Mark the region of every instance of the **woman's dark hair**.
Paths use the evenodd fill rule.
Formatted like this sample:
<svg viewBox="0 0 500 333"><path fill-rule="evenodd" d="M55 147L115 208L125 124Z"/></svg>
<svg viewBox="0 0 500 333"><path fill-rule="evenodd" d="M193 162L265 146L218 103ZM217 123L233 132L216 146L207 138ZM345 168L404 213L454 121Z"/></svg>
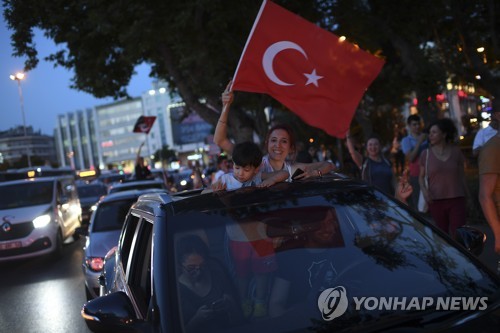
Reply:
<svg viewBox="0 0 500 333"><path fill-rule="evenodd" d="M375 133L373 133L369 135L366 141L367 143L370 139L374 139L379 140L377 141L381 144L382 143L381 139L379 135Z"/></svg>
<svg viewBox="0 0 500 333"><path fill-rule="evenodd" d="M268 146L269 140L272 132L276 130L283 130L287 132L289 136L289 140L292 158L293 161L295 158L297 148L296 147L296 140L293 129L288 125L286 124L276 124L269 129L265 140L265 146L266 152Z"/></svg>
<svg viewBox="0 0 500 333"><path fill-rule="evenodd" d="M452 120L448 118L444 118L436 120L432 123L431 124L429 128L433 126L437 126L441 132L445 135L445 142L448 143L454 143L457 138L458 132L456 127Z"/></svg>
<svg viewBox="0 0 500 333"><path fill-rule="evenodd" d="M194 235L190 235L180 238L177 243L176 260L177 264L180 266L186 257L192 254L197 254L205 259L209 256L209 251L207 246L205 242L198 236Z"/></svg>

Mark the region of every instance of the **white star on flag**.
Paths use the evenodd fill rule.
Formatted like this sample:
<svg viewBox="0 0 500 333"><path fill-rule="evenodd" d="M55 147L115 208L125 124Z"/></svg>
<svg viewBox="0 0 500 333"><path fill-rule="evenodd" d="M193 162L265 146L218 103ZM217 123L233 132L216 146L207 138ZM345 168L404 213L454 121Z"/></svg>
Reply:
<svg viewBox="0 0 500 333"><path fill-rule="evenodd" d="M317 88L318 86L318 80L323 78L323 77L316 74L316 69L313 69L312 73L309 74L305 73L304 74L307 78L308 79L305 85L314 84Z"/></svg>

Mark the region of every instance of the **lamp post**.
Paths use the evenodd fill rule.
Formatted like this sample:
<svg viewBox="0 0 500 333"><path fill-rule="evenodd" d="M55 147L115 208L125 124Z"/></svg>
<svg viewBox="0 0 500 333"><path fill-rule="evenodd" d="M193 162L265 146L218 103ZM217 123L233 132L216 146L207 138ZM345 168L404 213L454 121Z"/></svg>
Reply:
<svg viewBox="0 0 500 333"><path fill-rule="evenodd" d="M27 151L27 155L28 165L31 169L31 157L30 152L29 143L27 139L27 133L25 115L24 108L24 104L21 85L21 80L23 80L25 76L25 74L21 72L16 72L18 73L9 76L11 80L14 80L18 82L18 89L20 100L20 104L23 121L23 127L25 140L27 145L26 149Z"/></svg>

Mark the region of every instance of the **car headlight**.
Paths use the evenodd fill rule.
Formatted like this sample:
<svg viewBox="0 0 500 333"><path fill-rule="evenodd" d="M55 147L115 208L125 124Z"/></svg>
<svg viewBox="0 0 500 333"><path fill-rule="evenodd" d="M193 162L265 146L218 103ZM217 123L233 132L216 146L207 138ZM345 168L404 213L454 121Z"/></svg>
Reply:
<svg viewBox="0 0 500 333"><path fill-rule="evenodd" d="M187 185L187 181L186 180L182 180L181 182L180 180L180 185L183 186Z"/></svg>
<svg viewBox="0 0 500 333"><path fill-rule="evenodd" d="M91 271L98 272L102 271L104 263L104 258L100 257L87 257L85 261L87 266Z"/></svg>
<svg viewBox="0 0 500 333"><path fill-rule="evenodd" d="M51 221L51 217L49 214L45 214L37 217L32 221L35 228L42 228L48 225Z"/></svg>

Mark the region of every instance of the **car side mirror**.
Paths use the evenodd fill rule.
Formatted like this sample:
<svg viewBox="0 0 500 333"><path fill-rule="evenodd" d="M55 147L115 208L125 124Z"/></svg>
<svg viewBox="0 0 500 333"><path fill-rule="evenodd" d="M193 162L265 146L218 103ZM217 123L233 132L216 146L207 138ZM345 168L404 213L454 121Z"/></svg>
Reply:
<svg viewBox="0 0 500 333"><path fill-rule="evenodd" d="M478 256L482 253L486 239L486 235L481 231L475 228L468 226L463 226L456 229L455 240L465 247L468 251L477 256Z"/></svg>
<svg viewBox="0 0 500 333"><path fill-rule="evenodd" d="M82 317L85 319L87 326L92 332L100 332L104 333L111 332L130 332L141 331L140 327L144 324L141 320L138 320L131 301L125 293L120 291L121 292L115 292L92 300L85 304L81 312Z"/></svg>

